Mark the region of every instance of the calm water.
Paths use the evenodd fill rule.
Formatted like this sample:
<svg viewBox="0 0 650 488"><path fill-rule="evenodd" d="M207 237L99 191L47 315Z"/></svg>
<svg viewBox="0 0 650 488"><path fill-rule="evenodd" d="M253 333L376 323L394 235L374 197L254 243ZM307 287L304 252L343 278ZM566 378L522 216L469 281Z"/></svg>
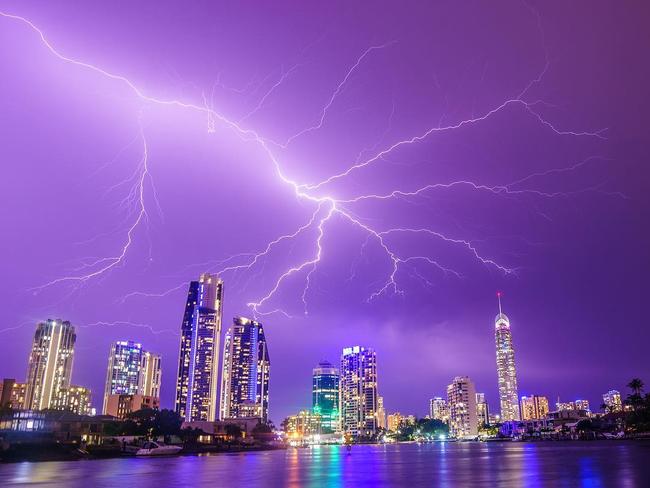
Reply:
<svg viewBox="0 0 650 488"><path fill-rule="evenodd" d="M350 453L337 446L239 454L227 454L150 459L130 458L88 461L10 464L0 465L0 487L35 483L40 486L131 487L206 485L215 487L246 486L330 487L343 486L501 486L532 487L543 486L590 487L650 487L650 443L612 441L608 442L518 443L455 443L422 445L408 444L381 446L355 446Z"/></svg>

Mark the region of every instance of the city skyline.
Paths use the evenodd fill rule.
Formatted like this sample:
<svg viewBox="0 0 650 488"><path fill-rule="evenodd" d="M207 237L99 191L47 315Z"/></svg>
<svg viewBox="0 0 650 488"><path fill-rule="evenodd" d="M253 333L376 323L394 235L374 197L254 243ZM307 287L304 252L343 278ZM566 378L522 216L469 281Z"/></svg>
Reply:
<svg viewBox="0 0 650 488"><path fill-rule="evenodd" d="M331 6L282 3L259 7L166 6L153 13L144 5L115 6L6 0L0 8L0 29L8 47L0 55L8 75L1 81L4 97L0 160L6 162L0 184L7 210L0 215L0 276L4 305L0 310L0 351L4 376L23 384L36 323L60 317L73 323L77 335L71 384L90 388L99 412L110 343L125 338L145 345L163 357L161 404L173 408L178 374L179 332L188 283L207 271L226 283L222 317L244 316L263 323L273 357L270 415L275 422L311 405L312 369L324 357L336 365L342 348L358 344L376 350L380 392L386 411L426 415L431 397L446 397L446 386L455 375L468 375L496 414L500 410L494 352L494 291L503 289L516 357L518 397L545 396L551 404L584 399L597 411L609 389L623 392L630 377L650 377L644 344L650 341L645 308L650 245L646 119L650 111L646 93L650 75L639 59L645 59L646 31L639 14L604 3L579 1L566 5L535 1L477 5L422 3L406 9L389 4Z"/></svg>

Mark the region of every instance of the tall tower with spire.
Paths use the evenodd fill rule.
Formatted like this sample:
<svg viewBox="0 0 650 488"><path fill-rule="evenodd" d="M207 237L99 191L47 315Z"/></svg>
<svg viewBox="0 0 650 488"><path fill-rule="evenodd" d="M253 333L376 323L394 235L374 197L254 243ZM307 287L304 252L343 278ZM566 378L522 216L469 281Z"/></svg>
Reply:
<svg viewBox="0 0 650 488"><path fill-rule="evenodd" d="M509 319L502 311L501 300L501 292L497 293L499 308L499 313L495 319L495 331L496 353L499 394L500 400L501 420L505 421L514 420L520 420L520 413L518 400L517 376L516 372L514 351Z"/></svg>

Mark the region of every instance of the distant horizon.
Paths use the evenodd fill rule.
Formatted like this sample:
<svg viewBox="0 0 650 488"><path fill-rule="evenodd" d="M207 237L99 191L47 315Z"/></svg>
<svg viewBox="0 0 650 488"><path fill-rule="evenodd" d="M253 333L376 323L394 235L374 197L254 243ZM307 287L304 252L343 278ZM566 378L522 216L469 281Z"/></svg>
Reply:
<svg viewBox="0 0 650 488"><path fill-rule="evenodd" d="M95 407L101 404L109 346L115 340L133 340L162 356L162 407L173 408L181 325L188 283L206 271L224 278L223 333L236 315L262 321L270 351L270 416L276 423L311 404L311 369L325 358L337 366L343 348L359 344L377 351L379 393L387 411L425 416L430 398L442 395L454 375L469 376L495 413L499 412L493 317L499 312L495 292L503 292L503 312L510 318L520 396L538 394L554 401L585 399L598 411L602 394L613 388L626 395L626 385L634 376L650 381L646 306L650 271L649 115L646 18L634 10L606 0L554 4L537 0L476 4L426 2L407 7L389 2L308 4L292 1L260 5L144 3L136 5L5 0L0 8L0 30L4 39L0 147L4 209L0 214L0 295L0 377L24 379L32 337L39 318L68 319L78 329L72 383L91 388Z"/></svg>

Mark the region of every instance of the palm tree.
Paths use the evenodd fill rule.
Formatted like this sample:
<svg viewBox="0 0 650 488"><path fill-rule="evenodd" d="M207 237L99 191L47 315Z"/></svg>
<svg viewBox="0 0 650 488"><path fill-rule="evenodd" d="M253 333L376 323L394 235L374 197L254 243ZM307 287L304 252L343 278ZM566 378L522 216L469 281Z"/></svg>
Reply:
<svg viewBox="0 0 650 488"><path fill-rule="evenodd" d="M634 391L634 395L640 396L644 386L644 384L642 380L638 378L633 378L627 386Z"/></svg>

